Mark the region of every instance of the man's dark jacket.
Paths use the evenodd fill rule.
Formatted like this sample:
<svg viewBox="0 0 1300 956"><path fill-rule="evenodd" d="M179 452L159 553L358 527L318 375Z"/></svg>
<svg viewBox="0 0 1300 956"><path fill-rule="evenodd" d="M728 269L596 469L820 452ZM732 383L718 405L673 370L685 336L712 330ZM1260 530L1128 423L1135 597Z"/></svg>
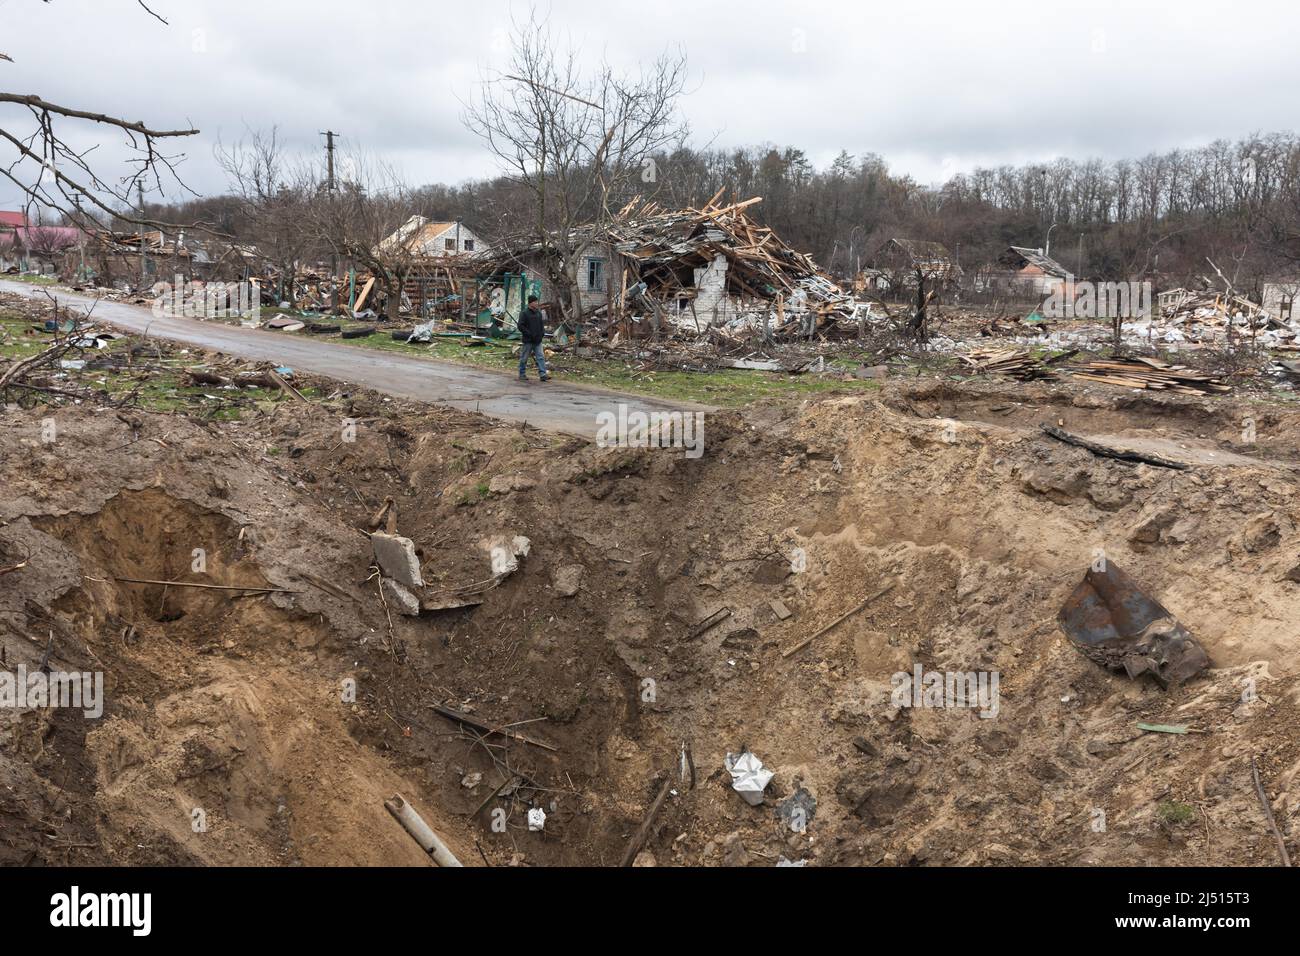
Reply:
<svg viewBox="0 0 1300 956"><path fill-rule="evenodd" d="M544 317L541 311L532 307L527 307L521 315L519 325L522 341L529 344L538 344L544 341Z"/></svg>

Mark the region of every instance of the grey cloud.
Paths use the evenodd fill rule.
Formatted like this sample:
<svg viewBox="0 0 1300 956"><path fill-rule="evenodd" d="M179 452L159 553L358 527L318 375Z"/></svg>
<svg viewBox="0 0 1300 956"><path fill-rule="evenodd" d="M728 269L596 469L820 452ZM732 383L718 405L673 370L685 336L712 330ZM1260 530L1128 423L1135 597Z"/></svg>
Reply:
<svg viewBox="0 0 1300 956"><path fill-rule="evenodd" d="M696 78L683 109L699 140L730 147L769 142L800 147L821 164L841 150L879 153L896 169L927 183L958 169L1063 155L1114 158L1299 125L1292 75L1300 8L1241 0L1229 8L1204 0L1172 4L1041 2L1030 8L940 0L921 5L760 0L742 5L680 0L605 5L555 0L547 8L556 31L580 44L585 56L630 67L680 43ZM492 159L460 123L461 105L485 71L504 64L503 36L513 14L527 17L524 4L375 0L368 4L298 0L150 0L171 26L162 26L128 2L0 0L1 48L17 62L0 64L3 87L171 127L194 123L203 134L186 145L185 179L203 194L222 190L223 180L211 154L216 138L237 139L246 126L278 126L287 143L314 155L324 128L343 131L345 147L390 157L411 182L452 181L494 173ZM104 161L122 156L116 135L100 147ZM17 190L0 184L0 206L13 206Z"/></svg>

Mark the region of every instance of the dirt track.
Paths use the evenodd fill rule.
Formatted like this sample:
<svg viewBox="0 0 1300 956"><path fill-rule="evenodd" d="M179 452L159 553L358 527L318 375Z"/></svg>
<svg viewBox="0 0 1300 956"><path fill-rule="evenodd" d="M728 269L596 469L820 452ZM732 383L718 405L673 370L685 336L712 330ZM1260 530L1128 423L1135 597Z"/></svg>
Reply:
<svg viewBox="0 0 1300 956"><path fill-rule="evenodd" d="M703 407L552 381L544 385L533 379L527 385L516 382L509 374L408 357L288 334L250 329L181 317L156 317L148 307L96 300L89 296L61 291L52 292L61 302L94 308L94 320L130 330L257 361L268 361L347 382L364 385L386 394L464 409L511 421L525 421L537 427L592 438L597 431L597 413L616 410L620 403L648 412L696 409ZM0 289L30 298L44 299L46 290L23 283L0 280Z"/></svg>

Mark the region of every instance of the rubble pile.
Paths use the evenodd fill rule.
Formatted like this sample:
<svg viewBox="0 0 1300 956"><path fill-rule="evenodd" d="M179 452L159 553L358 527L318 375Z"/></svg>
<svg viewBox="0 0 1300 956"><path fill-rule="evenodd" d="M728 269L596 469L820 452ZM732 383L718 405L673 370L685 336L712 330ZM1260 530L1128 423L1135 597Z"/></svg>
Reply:
<svg viewBox="0 0 1300 956"><path fill-rule="evenodd" d="M1226 345L1234 339L1240 342L1251 341L1262 347L1300 350L1297 338L1300 330L1294 322L1283 321L1253 302L1241 296L1212 290L1197 291L1180 288L1159 293L1158 307L1150 317L1126 321L1125 328L1130 337L1156 343L1177 344L1184 343Z"/></svg>
<svg viewBox="0 0 1300 956"><path fill-rule="evenodd" d="M629 280L633 297L699 329L700 319L722 319L727 326L746 325L775 311L777 322L772 334L785 337L816 331L856 332L859 304L822 271L812 258L786 245L771 228L760 226L743 211L761 201L760 196L719 208L716 196L699 210L666 211L653 202L624 208L609 233L617 252L632 264Z"/></svg>
<svg viewBox="0 0 1300 956"><path fill-rule="evenodd" d="M770 227L760 226L745 211L762 200L760 196L727 205L718 205L721 191L701 207L673 211L639 198L624 206L609 225L591 225L569 239L577 248L606 248L616 262L609 298L584 316L584 335L595 333L609 339L647 336L654 333L679 338L706 335L734 344L741 340L786 341L849 337L858 334L861 322L874 319L870 304L843 290L807 255L790 247ZM546 252L539 239L525 244L502 244L487 262L488 268L510 269L512 263L531 262Z"/></svg>

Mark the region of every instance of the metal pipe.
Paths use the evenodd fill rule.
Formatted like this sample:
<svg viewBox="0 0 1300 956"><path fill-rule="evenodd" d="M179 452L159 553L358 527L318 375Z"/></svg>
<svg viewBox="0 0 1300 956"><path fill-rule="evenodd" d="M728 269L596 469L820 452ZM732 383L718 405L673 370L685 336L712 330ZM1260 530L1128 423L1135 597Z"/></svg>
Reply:
<svg viewBox="0 0 1300 956"><path fill-rule="evenodd" d="M459 867L464 866L416 811L408 804L399 793L389 800L385 801L385 807L410 835L433 860L435 864L441 867Z"/></svg>

